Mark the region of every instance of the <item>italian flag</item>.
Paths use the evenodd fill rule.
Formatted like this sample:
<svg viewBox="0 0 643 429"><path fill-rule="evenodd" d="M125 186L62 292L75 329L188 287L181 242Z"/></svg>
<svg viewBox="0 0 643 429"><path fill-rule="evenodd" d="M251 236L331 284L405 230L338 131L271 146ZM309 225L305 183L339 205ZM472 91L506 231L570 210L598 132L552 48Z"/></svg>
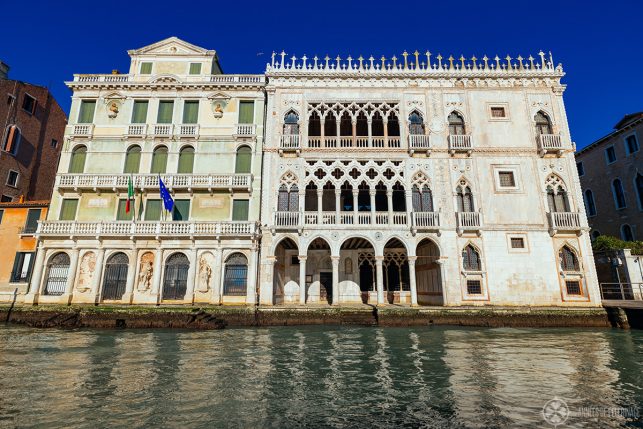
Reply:
<svg viewBox="0 0 643 429"><path fill-rule="evenodd" d="M129 213L132 208L134 197L134 190L131 175L128 179L128 197L126 203L126 213Z"/></svg>

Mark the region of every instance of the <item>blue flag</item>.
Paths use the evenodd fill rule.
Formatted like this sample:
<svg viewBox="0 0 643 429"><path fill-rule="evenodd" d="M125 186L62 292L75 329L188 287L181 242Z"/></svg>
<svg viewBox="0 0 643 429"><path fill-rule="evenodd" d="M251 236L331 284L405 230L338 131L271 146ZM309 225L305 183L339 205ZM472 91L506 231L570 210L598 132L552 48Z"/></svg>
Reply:
<svg viewBox="0 0 643 429"><path fill-rule="evenodd" d="M172 211L174 206L174 202L170 194L162 180L159 174L159 180L160 196L163 201L164 208L168 211Z"/></svg>

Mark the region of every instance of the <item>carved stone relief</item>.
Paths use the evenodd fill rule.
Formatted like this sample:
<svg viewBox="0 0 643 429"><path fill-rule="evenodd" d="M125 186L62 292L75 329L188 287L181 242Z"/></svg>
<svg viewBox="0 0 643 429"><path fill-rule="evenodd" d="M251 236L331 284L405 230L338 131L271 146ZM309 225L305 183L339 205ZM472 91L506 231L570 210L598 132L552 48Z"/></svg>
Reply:
<svg viewBox="0 0 643 429"><path fill-rule="evenodd" d="M87 292L91 289L91 285L96 265L96 257L94 252L86 252L81 259L78 278L77 285L77 290L80 292Z"/></svg>
<svg viewBox="0 0 643 429"><path fill-rule="evenodd" d="M137 290L142 293L151 289L153 276L154 264L154 256L152 252L146 252L141 256L140 263L140 267L137 285Z"/></svg>

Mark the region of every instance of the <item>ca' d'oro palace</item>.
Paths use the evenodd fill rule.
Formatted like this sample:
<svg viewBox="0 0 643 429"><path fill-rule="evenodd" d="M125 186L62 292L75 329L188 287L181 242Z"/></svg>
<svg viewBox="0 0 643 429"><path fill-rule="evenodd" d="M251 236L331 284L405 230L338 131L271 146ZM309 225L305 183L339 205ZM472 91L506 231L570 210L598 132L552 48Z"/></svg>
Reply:
<svg viewBox="0 0 643 429"><path fill-rule="evenodd" d="M173 37L128 53L132 61L127 74L76 75L66 84L74 92L49 211L37 228L38 246L30 280L19 288L18 302L48 304L148 304L296 306L334 305L597 307L601 305L588 228L563 100L563 68L542 52L523 58L455 58L418 51L391 57L310 57L273 53L263 75L224 74L216 53ZM175 202L172 211L165 210L158 190L162 180ZM130 182L135 195L127 196Z"/></svg>

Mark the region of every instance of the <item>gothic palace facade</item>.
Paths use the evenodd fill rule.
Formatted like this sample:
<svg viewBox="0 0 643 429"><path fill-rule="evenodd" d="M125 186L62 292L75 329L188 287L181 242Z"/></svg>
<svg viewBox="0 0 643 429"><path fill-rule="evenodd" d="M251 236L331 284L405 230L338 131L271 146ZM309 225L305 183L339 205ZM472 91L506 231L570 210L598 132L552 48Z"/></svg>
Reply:
<svg viewBox="0 0 643 429"><path fill-rule="evenodd" d="M551 56L465 59L416 52L392 58L307 58L273 54L264 75L230 75L222 73L216 54L173 37L132 52L129 74L74 75L71 115L48 218L38 228L39 249L26 303L193 303L262 305L375 304L458 306L471 305L598 306L600 301L586 218L563 101L562 66L554 66ZM159 196L160 178L173 196L175 209L167 213ZM131 181L135 197L127 190Z"/></svg>

